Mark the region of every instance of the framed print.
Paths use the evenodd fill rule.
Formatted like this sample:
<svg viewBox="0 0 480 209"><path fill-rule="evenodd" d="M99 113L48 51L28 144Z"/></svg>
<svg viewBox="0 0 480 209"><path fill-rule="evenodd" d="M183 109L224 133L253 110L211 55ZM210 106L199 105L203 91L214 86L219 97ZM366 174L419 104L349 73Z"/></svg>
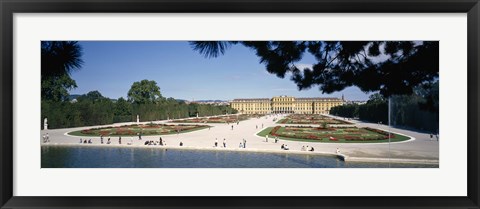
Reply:
<svg viewBox="0 0 480 209"><path fill-rule="evenodd" d="M49 1L2 1L1 151L1 208L51 208L55 207L108 208L114 207L181 208L219 207L226 208L354 208L358 207L415 208L478 208L478 11L478 1L424 1L402 2L349 1L331 2L322 1L300 2L287 1L229 2L200 0L176 2L164 1L99 1L79 2Z"/></svg>

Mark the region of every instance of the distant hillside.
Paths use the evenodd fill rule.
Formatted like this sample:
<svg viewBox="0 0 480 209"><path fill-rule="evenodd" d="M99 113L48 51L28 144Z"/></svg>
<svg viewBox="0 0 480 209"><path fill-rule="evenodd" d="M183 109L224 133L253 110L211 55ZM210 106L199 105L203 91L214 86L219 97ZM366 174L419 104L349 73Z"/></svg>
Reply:
<svg viewBox="0 0 480 209"><path fill-rule="evenodd" d="M225 100L196 100L198 101L194 101L197 102L229 102Z"/></svg>
<svg viewBox="0 0 480 209"><path fill-rule="evenodd" d="M70 101L74 99L76 99L81 96L83 95L77 94L73 94L68 96L68 100ZM109 98L111 101L115 102L118 100L116 99L111 99Z"/></svg>
<svg viewBox="0 0 480 209"><path fill-rule="evenodd" d="M194 102L203 103L214 102L218 103L223 102L229 102L226 100L197 100L193 101L182 99L176 99L176 101L181 102L187 102L185 103Z"/></svg>

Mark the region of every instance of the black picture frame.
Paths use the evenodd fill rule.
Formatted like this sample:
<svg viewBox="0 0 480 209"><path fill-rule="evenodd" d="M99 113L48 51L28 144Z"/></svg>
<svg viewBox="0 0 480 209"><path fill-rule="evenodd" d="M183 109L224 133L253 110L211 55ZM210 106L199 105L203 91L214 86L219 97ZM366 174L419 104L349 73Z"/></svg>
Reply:
<svg viewBox="0 0 480 209"><path fill-rule="evenodd" d="M336 1L326 0L258 0L254 1L240 0L223 1L219 0L106 0L71 1L62 0L0 0L1 18L1 57L0 112L2 124L0 130L1 139L0 148L0 208L139 208L324 208L479 208L479 130L478 124L479 64L479 20L480 6L478 0L415 0L409 1L387 0L340 0ZM13 125L13 71L13 14L18 13L204 13L202 12L221 13L335 13L468 13L468 24L468 162L468 195L464 197L348 197L29 197L13 196Z"/></svg>

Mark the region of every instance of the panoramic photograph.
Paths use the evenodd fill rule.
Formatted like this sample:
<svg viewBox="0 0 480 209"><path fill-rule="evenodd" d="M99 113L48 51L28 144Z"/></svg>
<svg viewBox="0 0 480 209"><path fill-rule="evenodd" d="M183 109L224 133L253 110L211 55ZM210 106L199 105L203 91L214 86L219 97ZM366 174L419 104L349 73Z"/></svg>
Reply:
<svg viewBox="0 0 480 209"><path fill-rule="evenodd" d="M40 134L41 168L439 168L439 41L202 41L62 41L41 41L41 103Z"/></svg>

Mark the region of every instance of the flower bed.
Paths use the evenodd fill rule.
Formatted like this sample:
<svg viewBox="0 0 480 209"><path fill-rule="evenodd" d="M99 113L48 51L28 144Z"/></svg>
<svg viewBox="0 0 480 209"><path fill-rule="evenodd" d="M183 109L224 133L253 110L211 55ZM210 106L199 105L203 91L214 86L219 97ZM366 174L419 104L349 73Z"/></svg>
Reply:
<svg viewBox="0 0 480 209"><path fill-rule="evenodd" d="M408 139L408 137L396 135L388 132L376 129L370 128L345 127L339 128L328 128L306 127L299 126L291 127L293 126L285 127L277 126L273 128L267 133L272 136L295 139L300 139L320 141L327 142L373 142L378 141L383 142L388 139L397 140L404 140Z"/></svg>
<svg viewBox="0 0 480 209"><path fill-rule="evenodd" d="M69 133L73 135L84 136L127 136L150 135L159 135L179 133L186 132L203 129L209 127L205 125L187 125L183 124L177 125L157 124L149 123L151 124L139 125L124 125L116 127L110 127L93 128Z"/></svg>
<svg viewBox="0 0 480 209"><path fill-rule="evenodd" d="M274 136L278 136L276 132L282 127L279 126L274 127L271 131L270 134L270 135Z"/></svg>
<svg viewBox="0 0 480 209"><path fill-rule="evenodd" d="M325 124L323 123L330 124L337 124L335 125L342 124L352 124L352 123L340 120L325 116L316 114L292 114L283 119L277 122L280 124Z"/></svg>

